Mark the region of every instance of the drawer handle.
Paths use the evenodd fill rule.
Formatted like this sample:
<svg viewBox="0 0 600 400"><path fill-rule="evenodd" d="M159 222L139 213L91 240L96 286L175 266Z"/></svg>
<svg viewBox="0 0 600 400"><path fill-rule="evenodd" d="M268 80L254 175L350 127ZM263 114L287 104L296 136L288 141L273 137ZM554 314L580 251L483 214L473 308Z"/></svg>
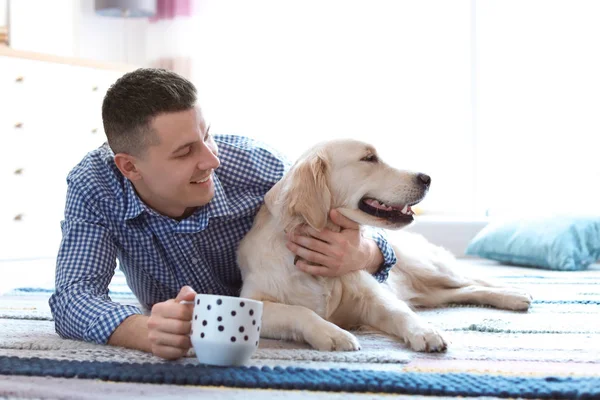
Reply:
<svg viewBox="0 0 600 400"><path fill-rule="evenodd" d="M97 128L95 128L91 130L92 135L93 134L97 133Z"/></svg>
<svg viewBox="0 0 600 400"><path fill-rule="evenodd" d="M98 86L93 86L92 89L92 91L98 91Z"/></svg>
<svg viewBox="0 0 600 400"><path fill-rule="evenodd" d="M24 216L24 214L18 214L14 217L14 221L22 221Z"/></svg>
<svg viewBox="0 0 600 400"><path fill-rule="evenodd" d="M19 168L15 170L14 173L16 175L22 175L22 174L24 170L23 168Z"/></svg>
<svg viewBox="0 0 600 400"><path fill-rule="evenodd" d="M14 127L17 128L21 128L23 127L23 123L19 122L15 124Z"/></svg>
<svg viewBox="0 0 600 400"><path fill-rule="evenodd" d="M17 82L22 82L24 81L24 77L23 76L19 76L14 80Z"/></svg>

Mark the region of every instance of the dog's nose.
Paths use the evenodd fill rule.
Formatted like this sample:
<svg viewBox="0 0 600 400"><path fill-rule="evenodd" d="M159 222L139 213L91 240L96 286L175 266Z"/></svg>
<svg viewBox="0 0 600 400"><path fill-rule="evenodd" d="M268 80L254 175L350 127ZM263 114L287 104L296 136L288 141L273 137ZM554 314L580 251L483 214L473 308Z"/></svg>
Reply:
<svg viewBox="0 0 600 400"><path fill-rule="evenodd" d="M422 184L423 186L428 187L430 186L431 180L430 176L422 173L417 174L417 178L418 182Z"/></svg>

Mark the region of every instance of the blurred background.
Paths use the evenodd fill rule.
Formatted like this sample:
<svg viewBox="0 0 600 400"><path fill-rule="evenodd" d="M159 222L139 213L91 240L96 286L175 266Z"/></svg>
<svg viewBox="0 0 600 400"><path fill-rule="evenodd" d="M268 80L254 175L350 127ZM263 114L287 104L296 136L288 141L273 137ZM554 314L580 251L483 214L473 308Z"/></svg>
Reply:
<svg viewBox="0 0 600 400"><path fill-rule="evenodd" d="M432 175L432 187L419 212L468 218L600 213L600 164L598 147L600 132L600 2L595 0L412 0L176 0L92 1L0 0L0 39L12 49L135 66L160 66L181 73L197 85L200 101L213 132L247 135L267 142L293 159L309 146L323 139L351 137L375 143L386 161L399 168L417 170Z"/></svg>

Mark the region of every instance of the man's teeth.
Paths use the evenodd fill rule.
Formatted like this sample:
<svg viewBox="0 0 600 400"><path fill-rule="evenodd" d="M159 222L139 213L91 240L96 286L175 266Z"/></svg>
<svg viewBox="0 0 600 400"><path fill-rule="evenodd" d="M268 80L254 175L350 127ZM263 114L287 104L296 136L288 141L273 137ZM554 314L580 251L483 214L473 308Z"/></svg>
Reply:
<svg viewBox="0 0 600 400"><path fill-rule="evenodd" d="M193 183L202 183L206 182L210 179L210 175L205 178L197 181L193 181Z"/></svg>

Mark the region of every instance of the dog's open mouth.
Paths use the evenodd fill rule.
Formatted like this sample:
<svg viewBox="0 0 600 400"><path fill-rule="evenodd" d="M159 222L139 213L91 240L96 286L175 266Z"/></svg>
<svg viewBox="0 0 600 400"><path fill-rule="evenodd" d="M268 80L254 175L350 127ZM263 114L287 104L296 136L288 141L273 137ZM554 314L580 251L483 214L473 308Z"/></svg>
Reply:
<svg viewBox="0 0 600 400"><path fill-rule="evenodd" d="M412 221L414 213L410 205L388 205L376 199L370 198L363 198L359 203L359 209L364 212L370 215L393 222L402 222L404 221L408 222Z"/></svg>

